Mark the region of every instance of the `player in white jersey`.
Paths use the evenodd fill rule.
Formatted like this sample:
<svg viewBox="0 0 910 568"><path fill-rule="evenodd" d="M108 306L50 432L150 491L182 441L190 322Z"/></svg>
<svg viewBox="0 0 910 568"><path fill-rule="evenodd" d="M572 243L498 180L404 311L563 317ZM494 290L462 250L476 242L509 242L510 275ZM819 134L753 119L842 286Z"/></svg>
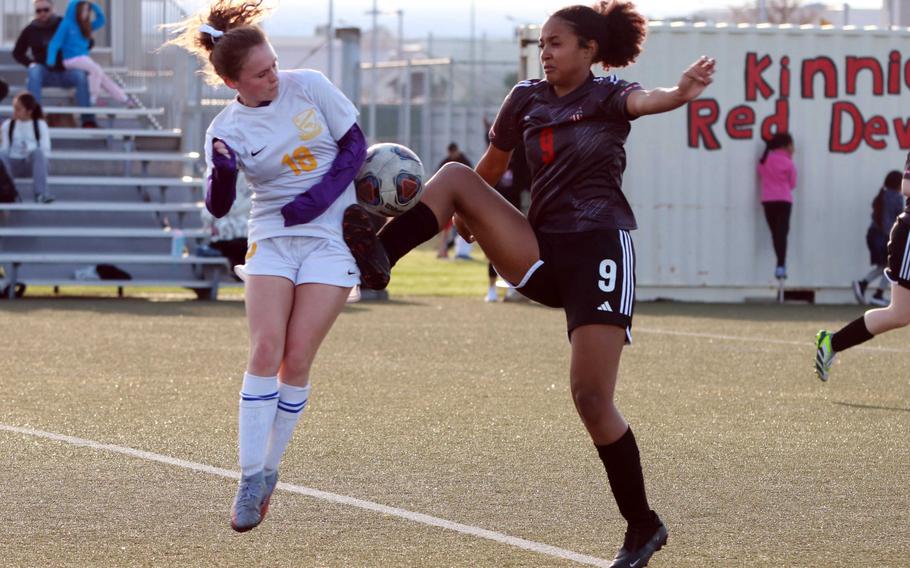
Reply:
<svg viewBox="0 0 910 568"><path fill-rule="evenodd" d="M265 515L278 475L278 465L309 396L309 371L318 348L344 306L350 290L360 279L360 272L342 237L343 210L356 201L353 178L366 157L366 142L356 122L357 110L323 74L310 70L279 71L275 53L262 30L256 25L267 13L261 2L219 0L194 17L174 26L176 37L172 41L204 59L210 77L237 91L238 95L212 122L206 133L205 152L210 179L205 204L216 218L226 214L234 200L238 169L243 171L252 189L252 208L249 224L249 249L245 264L234 269L246 281L245 300L250 333L250 354L242 385L239 418L239 455L242 477L231 510L231 527L240 532L256 527Z"/></svg>

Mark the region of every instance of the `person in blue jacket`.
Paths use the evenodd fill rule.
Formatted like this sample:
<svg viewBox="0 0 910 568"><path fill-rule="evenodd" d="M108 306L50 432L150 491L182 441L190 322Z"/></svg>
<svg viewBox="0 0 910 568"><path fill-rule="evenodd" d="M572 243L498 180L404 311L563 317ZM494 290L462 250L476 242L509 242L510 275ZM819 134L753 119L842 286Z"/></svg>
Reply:
<svg viewBox="0 0 910 568"><path fill-rule="evenodd" d="M121 87L109 77L97 63L88 56L92 43L92 33L103 27L106 21L104 13L100 7L93 2L77 1L70 4L48 47L47 58L47 65L52 68L61 57L65 69L79 69L87 72L92 105L97 104L97 99L103 90L120 103L129 103L130 99Z"/></svg>

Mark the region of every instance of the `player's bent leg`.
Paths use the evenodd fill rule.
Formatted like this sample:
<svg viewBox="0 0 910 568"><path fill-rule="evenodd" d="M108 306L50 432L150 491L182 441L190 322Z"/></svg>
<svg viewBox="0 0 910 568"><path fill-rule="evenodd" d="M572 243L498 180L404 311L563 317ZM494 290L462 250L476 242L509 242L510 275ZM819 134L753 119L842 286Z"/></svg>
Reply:
<svg viewBox="0 0 910 568"><path fill-rule="evenodd" d="M245 300L250 339L250 349L248 371L257 376L271 376L276 375L281 364L285 343L285 335L294 300L294 284L287 278L276 276L249 275L245 287Z"/></svg>
<svg viewBox="0 0 910 568"><path fill-rule="evenodd" d="M512 283L521 282L528 270L541 258L536 236L526 217L490 186L473 170L461 164L449 162L429 181L422 201L432 210L441 226L456 213L468 224L476 240L501 276Z"/></svg>
<svg viewBox="0 0 910 568"><path fill-rule="evenodd" d="M309 380L309 372L317 351L344 307L351 288L311 283L297 286L294 295L294 304L288 324L284 349L284 356L280 374L281 382L301 387L306 386Z"/></svg>
<svg viewBox="0 0 910 568"><path fill-rule="evenodd" d="M264 462L264 489L259 511L261 523L268 511L272 494L278 481L278 467L308 401L310 392L309 371L318 349L345 305L350 288L324 284L307 283L297 286L294 292L294 302L287 330L283 361L279 375L281 380L277 408L268 438Z"/></svg>
<svg viewBox="0 0 910 568"><path fill-rule="evenodd" d="M869 332L875 335L910 325L910 290L894 282L891 288L891 301L888 307L869 311L865 314L865 319Z"/></svg>
<svg viewBox="0 0 910 568"><path fill-rule="evenodd" d="M883 333L910 325L910 290L899 283L893 283L892 288L892 297L890 305L885 308L869 310L861 317L856 319L832 334L824 330L819 331L816 338L816 352L815 367L818 377L823 381L827 382L836 354L866 342Z"/></svg>
<svg viewBox="0 0 910 568"><path fill-rule="evenodd" d="M449 221L456 211L470 226L477 241L503 277L518 283L539 258L539 250L535 234L526 218L483 180L477 173L461 164L448 163L428 181L421 201L410 210L387 224L378 234L378 240L366 227L365 210L358 205L352 205L345 211L344 237L361 271L364 284L370 279L377 284L376 289L384 288L388 281L388 269L411 250L436 235Z"/></svg>
<svg viewBox="0 0 910 568"><path fill-rule="evenodd" d="M293 283L286 278L274 276L250 275L247 279L245 292L248 324L250 331L250 356L241 391L239 414L238 443L241 478L231 509L231 527L238 532L248 531L259 524L267 507L267 496L264 475L267 444L277 413L279 398L278 372L284 347L285 332L293 303Z"/></svg>

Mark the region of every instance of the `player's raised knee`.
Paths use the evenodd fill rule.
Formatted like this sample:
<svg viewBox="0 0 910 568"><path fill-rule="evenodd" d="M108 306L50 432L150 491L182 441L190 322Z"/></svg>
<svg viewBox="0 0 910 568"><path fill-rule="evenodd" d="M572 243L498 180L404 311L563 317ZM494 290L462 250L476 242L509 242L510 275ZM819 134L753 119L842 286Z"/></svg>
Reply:
<svg viewBox="0 0 910 568"><path fill-rule="evenodd" d="M463 164L456 162L448 162L441 167L436 177L447 180L458 181L465 179L467 177L473 178L478 177L474 170Z"/></svg>

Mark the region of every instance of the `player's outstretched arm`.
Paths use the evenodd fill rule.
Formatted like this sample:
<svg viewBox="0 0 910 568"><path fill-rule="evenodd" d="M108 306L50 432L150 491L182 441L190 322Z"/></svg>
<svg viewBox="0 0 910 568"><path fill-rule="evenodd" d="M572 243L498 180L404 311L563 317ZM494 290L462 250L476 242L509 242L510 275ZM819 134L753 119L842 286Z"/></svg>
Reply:
<svg viewBox="0 0 910 568"><path fill-rule="evenodd" d="M633 116L642 116L652 114L657 114L675 109L698 97L713 80L716 64L716 60L703 55L684 72L678 84L671 88L659 88L648 90L635 91L630 94L626 103L628 112Z"/></svg>

